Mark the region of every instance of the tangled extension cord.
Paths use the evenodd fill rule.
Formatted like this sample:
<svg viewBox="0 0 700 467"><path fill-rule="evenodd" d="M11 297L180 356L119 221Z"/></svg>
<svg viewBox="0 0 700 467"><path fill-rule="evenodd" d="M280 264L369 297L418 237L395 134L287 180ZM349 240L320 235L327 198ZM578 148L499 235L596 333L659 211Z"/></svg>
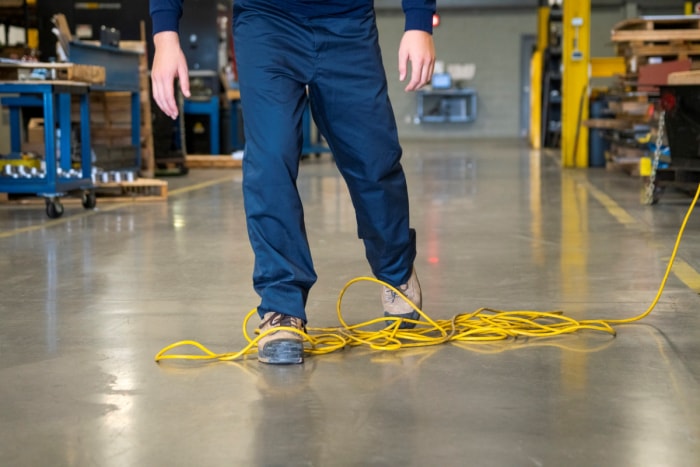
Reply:
<svg viewBox="0 0 700 467"><path fill-rule="evenodd" d="M640 315L624 319L607 319L575 320L564 315L562 311L532 311L526 310L506 311L489 308L481 308L471 313L461 313L447 320L434 320L402 295L399 290L386 283L371 277L359 277L347 282L337 298L336 309L340 326L328 328L308 328L307 333L290 327L277 327L261 333L256 329L257 337L251 337L247 330L249 320L258 313L256 309L251 310L244 319L242 329L248 344L238 352L226 353L215 353L197 341L187 340L176 342L163 348L155 357L156 362L172 359L181 360L199 360L232 361L257 353L257 344L260 339L271 333L283 330L299 334L305 340L305 354L310 355L321 355L331 353L347 347L366 346L374 350L393 351L406 348L433 346L450 342L468 342L472 343L500 341L522 337L533 338L551 337L574 333L585 330L597 331L616 336L614 325L627 324L642 320L651 313L659 301L673 266L687 223L700 195L700 184L681 225L662 281L655 297L648 309ZM390 288L406 301L420 316L422 320L382 317L353 325L347 324L342 314L342 300L348 289L357 282L374 282ZM172 349L191 345L200 350L203 354L169 354ZM402 322L416 324L414 329L401 329ZM380 330L367 329L391 322L392 323Z"/></svg>

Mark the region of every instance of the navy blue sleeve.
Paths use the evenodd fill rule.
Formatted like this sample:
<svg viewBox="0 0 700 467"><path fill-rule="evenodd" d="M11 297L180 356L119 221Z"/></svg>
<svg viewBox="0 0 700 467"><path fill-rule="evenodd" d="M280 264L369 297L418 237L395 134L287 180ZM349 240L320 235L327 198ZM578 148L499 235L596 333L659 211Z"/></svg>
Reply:
<svg viewBox="0 0 700 467"><path fill-rule="evenodd" d="M433 29L432 24L432 19L436 9L436 0L402 0L402 4L405 15L405 30L420 30L431 33Z"/></svg>
<svg viewBox="0 0 700 467"><path fill-rule="evenodd" d="M150 13L153 24L153 34L164 31L178 31L179 21L182 15L183 7L183 0L150 0ZM402 0L403 9L406 17L405 24L405 30L420 30L432 33L432 17L436 10L436 0Z"/></svg>
<svg viewBox="0 0 700 467"><path fill-rule="evenodd" d="M179 21L182 15L183 7L183 0L150 0L150 11L153 27L153 34L165 31L178 31L179 27Z"/></svg>

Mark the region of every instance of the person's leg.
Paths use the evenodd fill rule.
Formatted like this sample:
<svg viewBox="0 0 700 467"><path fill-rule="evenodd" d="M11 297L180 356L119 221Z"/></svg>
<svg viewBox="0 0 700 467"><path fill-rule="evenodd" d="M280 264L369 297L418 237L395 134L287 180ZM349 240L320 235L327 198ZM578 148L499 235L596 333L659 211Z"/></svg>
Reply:
<svg viewBox="0 0 700 467"><path fill-rule="evenodd" d="M326 138L333 153L338 167L347 183L356 212L359 236L364 242L368 261L376 277L396 287L411 285L415 290L400 289L420 307L420 291L413 268L416 251L415 231L410 228L408 195L405 176L400 161L402 151L400 146L393 112L387 93L387 85L378 42L373 11L360 18L313 20L312 27L322 46L316 59L314 78L309 87L313 114L319 128ZM398 308L385 309L389 314L417 318L410 306L401 306L397 303Z"/></svg>
<svg viewBox="0 0 700 467"><path fill-rule="evenodd" d="M258 309L261 318L270 312L278 312L306 321L305 306L308 292L316 279L304 226L303 209L296 185L302 141L301 118L306 101L305 84L307 80L309 39L308 32L285 13L268 7L261 1L237 1L234 16L234 30L246 142L243 163L243 191L249 237L255 254L254 287L262 299Z"/></svg>

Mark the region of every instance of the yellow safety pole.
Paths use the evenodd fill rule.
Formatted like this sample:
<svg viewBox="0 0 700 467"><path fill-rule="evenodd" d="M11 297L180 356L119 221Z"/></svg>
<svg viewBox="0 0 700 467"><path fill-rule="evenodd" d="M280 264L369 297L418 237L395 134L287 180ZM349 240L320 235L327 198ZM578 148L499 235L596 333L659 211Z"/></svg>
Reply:
<svg viewBox="0 0 700 467"><path fill-rule="evenodd" d="M536 50L531 59L530 94L530 143L532 148L537 149L541 149L542 137L542 73L544 65L543 61L544 51L548 45L548 26L550 10L547 0L540 0L538 9L537 40Z"/></svg>
<svg viewBox="0 0 700 467"><path fill-rule="evenodd" d="M548 47L549 36L549 32L548 27L550 12L550 8L547 0L540 0L538 10L538 17L537 46L538 50L543 50Z"/></svg>
<svg viewBox="0 0 700 467"><path fill-rule="evenodd" d="M589 98L588 93L589 83L591 12L591 0L563 0L563 55L562 60L563 66L562 89L562 124L561 147L562 163L564 167L588 167L588 129L582 124L588 117Z"/></svg>
<svg viewBox="0 0 700 467"><path fill-rule="evenodd" d="M533 54L531 58L530 71L530 132L529 134L530 144L533 149L541 149L542 143L542 84L543 52L538 49Z"/></svg>
<svg viewBox="0 0 700 467"><path fill-rule="evenodd" d="M692 1L686 1L684 5L684 11L685 15L693 15L694 13L694 6Z"/></svg>

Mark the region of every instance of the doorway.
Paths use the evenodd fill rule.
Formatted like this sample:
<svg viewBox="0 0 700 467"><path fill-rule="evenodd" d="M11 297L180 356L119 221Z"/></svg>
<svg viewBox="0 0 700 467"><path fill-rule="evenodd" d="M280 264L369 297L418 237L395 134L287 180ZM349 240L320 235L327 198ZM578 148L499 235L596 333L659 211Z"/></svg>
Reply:
<svg viewBox="0 0 700 467"><path fill-rule="evenodd" d="M527 138L530 130L530 92L531 60L532 54L535 49L537 42L537 36L534 34L523 34L521 38L520 65L520 126L519 133L522 138Z"/></svg>

